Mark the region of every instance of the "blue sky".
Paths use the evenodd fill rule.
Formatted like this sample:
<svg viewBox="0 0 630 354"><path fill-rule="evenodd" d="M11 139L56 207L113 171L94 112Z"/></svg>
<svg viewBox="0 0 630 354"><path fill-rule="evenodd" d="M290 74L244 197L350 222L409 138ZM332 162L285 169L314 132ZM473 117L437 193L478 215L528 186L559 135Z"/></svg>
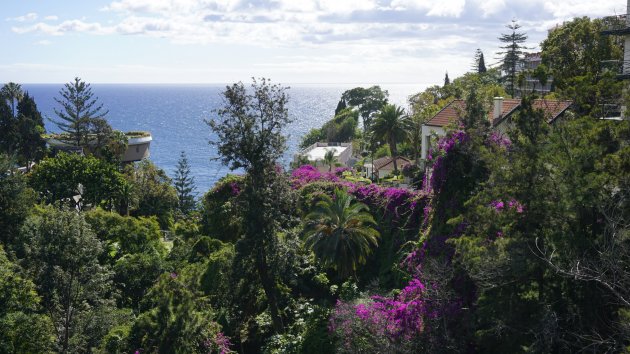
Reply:
<svg viewBox="0 0 630 354"><path fill-rule="evenodd" d="M497 38L513 18L519 21L529 36L528 44L535 49L554 25L578 16L598 17L625 12L626 0L520 0L248 0L3 0L0 15L0 42L4 45L0 58L0 82L41 83L62 83L79 76L91 83L226 83L262 76L284 83L411 83L425 85L440 83L446 70L452 78L466 72L470 66L476 48L482 48L488 63L493 63L499 43Z"/></svg>

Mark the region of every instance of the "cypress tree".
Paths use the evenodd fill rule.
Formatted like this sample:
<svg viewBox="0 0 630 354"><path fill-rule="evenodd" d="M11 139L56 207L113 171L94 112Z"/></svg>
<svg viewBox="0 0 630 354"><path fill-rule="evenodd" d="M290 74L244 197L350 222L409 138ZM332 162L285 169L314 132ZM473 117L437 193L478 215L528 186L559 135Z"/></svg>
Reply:
<svg viewBox="0 0 630 354"><path fill-rule="evenodd" d="M448 72L445 73L444 83L444 87L448 86L450 83L450 79L448 75Z"/></svg>
<svg viewBox="0 0 630 354"><path fill-rule="evenodd" d="M27 170L30 170L30 162L40 160L44 155L46 143L42 135L45 131L43 119L41 114L38 110L34 99L26 92L23 97L17 104L18 118L16 124L16 128L18 137L17 146L20 158L26 164Z"/></svg>
<svg viewBox="0 0 630 354"><path fill-rule="evenodd" d="M196 188L195 184L194 177L190 176L190 167L188 160L184 151L181 151L180 157L174 179L174 185L177 192L178 200L178 209L184 214L188 214L195 209L195 192Z"/></svg>
<svg viewBox="0 0 630 354"><path fill-rule="evenodd" d="M515 93L516 76L517 76L518 67L523 61L524 49L529 49L522 44L528 39L526 33L517 31L522 27L514 19L511 24L507 25L506 27L511 30L511 33L500 35L499 40L506 45L504 45L499 47L505 51L498 53L501 55L502 67L504 73L503 80L505 82L507 91L513 98Z"/></svg>
<svg viewBox="0 0 630 354"><path fill-rule="evenodd" d="M487 69L485 65L485 61L484 56L482 51L478 48L475 53L474 61L472 66L472 70L478 72L476 73L481 74L486 73Z"/></svg>

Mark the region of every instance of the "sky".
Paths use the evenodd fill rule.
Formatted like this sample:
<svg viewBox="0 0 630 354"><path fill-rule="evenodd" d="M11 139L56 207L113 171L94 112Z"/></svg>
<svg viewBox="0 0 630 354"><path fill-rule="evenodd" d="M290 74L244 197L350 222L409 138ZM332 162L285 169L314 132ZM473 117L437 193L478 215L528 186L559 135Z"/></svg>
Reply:
<svg viewBox="0 0 630 354"><path fill-rule="evenodd" d="M37 83L67 83L76 76L92 83L227 83L247 80L251 77L268 77L280 83L346 84L351 83L394 83L429 85L442 83L446 71L452 79L469 70L477 47L484 52L487 65L496 63L500 34L510 31L504 27L515 18L529 37L527 45L535 52L551 27L579 16L598 17L626 13L626 1L620 0L323 0L0 0L0 44L0 82Z"/></svg>

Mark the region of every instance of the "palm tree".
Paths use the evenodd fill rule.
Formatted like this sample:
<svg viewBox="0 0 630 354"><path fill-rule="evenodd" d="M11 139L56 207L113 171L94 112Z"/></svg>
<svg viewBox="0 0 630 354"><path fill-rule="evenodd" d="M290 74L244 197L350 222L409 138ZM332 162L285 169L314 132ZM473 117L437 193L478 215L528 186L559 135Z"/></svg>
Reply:
<svg viewBox="0 0 630 354"><path fill-rule="evenodd" d="M324 156L324 164L329 166L329 172L333 171L332 170L332 166L336 164L337 162L337 158L335 155L335 150L333 149L329 149L331 150L327 150Z"/></svg>
<svg viewBox="0 0 630 354"><path fill-rule="evenodd" d="M14 118L16 116L15 107L16 102L19 102L23 97L23 92L19 84L12 82L8 82L10 83L5 84L0 91L0 96L7 100L9 100L12 108L12 113Z"/></svg>
<svg viewBox="0 0 630 354"><path fill-rule="evenodd" d="M344 191L336 189L334 193L334 199L325 196L315 205L310 213L305 217L306 223L302 234L306 237L305 246L313 251L316 257L326 266L333 266L338 272L340 277L344 278L355 274L356 269L359 264L364 264L368 255L372 252L372 248L378 246L379 232L373 227L377 224L364 203L355 202L353 197Z"/></svg>
<svg viewBox="0 0 630 354"><path fill-rule="evenodd" d="M397 161L398 154L397 149L397 143L403 141L407 138L410 124L409 119L403 108L392 104L387 104L382 109L372 124L372 128L373 138L383 141L388 143L393 160L394 166L394 171L398 172Z"/></svg>

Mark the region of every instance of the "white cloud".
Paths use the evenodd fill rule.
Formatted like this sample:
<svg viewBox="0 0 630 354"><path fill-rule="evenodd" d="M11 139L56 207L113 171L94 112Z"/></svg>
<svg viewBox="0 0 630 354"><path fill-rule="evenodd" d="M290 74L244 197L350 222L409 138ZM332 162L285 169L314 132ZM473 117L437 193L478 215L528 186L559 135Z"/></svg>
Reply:
<svg viewBox="0 0 630 354"><path fill-rule="evenodd" d="M84 32L98 34L110 34L114 32L114 28L110 27L105 27L96 22L92 23L88 23L81 20L68 20L56 25L51 25L46 23L40 22L30 26L22 27L12 27L12 31L19 34L32 33L38 33L56 36L62 35L66 33L79 32Z"/></svg>
<svg viewBox="0 0 630 354"><path fill-rule="evenodd" d="M504 0L474 0L474 3L480 8L483 13L485 17L499 13L506 8L506 4Z"/></svg>
<svg viewBox="0 0 630 354"><path fill-rule="evenodd" d="M555 18L569 18L579 16L583 16L587 14L591 17L608 16L606 15L622 14L626 12L625 1L613 0L585 1L583 0L544 0L546 1L541 1L544 9L552 14Z"/></svg>
<svg viewBox="0 0 630 354"><path fill-rule="evenodd" d="M575 16L598 16L624 12L622 0L602 0L596 3L591 0L531 0L526 2L511 0L355 0L114 0L103 8L107 20L97 21L82 19L67 20L60 23L41 22L16 24L11 28L16 34L35 33L54 36L76 33L95 35L124 35L160 38L179 44L221 44L309 51L321 53L323 60L312 58L279 62L286 74L311 65L314 71L353 72L360 70L390 70L402 76L398 63L407 70L417 65L426 65L442 73L447 69L455 75L458 69L467 70L476 48L482 48L490 62L498 45L497 37L505 30L504 25L514 17L522 20L523 30L529 33L531 48L544 38L547 29L557 23ZM276 68L275 63L258 63L260 68ZM46 16L45 21L56 21L57 16ZM36 21L38 15L34 14L29 21Z"/></svg>
<svg viewBox="0 0 630 354"><path fill-rule="evenodd" d="M6 18L7 21L24 22L30 22L34 21L38 18L38 14L33 12L32 12L25 14L25 15L12 18Z"/></svg>
<svg viewBox="0 0 630 354"><path fill-rule="evenodd" d="M46 46L52 44L52 41L48 40L40 40L36 42L33 44Z"/></svg>

